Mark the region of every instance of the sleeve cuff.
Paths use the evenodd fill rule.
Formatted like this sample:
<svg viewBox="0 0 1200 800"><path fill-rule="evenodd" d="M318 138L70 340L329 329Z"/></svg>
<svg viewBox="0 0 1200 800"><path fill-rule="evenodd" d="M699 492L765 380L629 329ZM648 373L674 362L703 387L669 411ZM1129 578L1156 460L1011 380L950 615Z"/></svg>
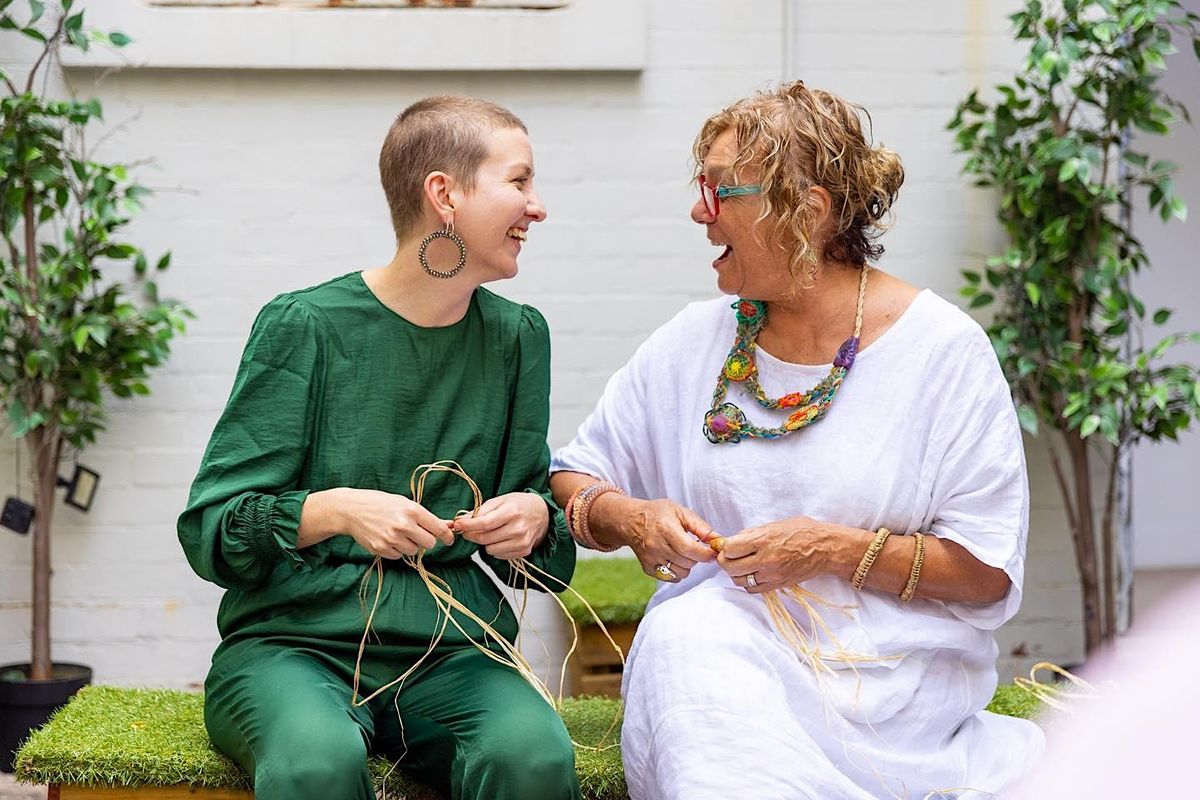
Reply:
<svg viewBox="0 0 1200 800"><path fill-rule="evenodd" d="M247 505L246 526L248 530L251 547L255 559L263 563L275 562L282 553L294 569L307 568L307 563L297 549L298 532L303 504L308 494L308 489L283 493L277 496L261 495Z"/></svg>

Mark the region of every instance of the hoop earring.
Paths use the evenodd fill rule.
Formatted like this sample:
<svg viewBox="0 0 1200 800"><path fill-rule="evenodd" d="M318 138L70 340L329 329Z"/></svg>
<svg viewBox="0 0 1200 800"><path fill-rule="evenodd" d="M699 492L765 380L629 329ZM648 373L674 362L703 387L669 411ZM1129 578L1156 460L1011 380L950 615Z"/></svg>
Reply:
<svg viewBox="0 0 1200 800"><path fill-rule="evenodd" d="M427 235L421 242L418 252L419 261L424 271L432 277L442 279L452 278L459 274L465 267L467 256L467 249L464 240L454 232L452 223L445 223L445 227L434 231ZM448 238L458 247L459 255L457 262L454 268L448 271L441 271L432 266L427 257L427 248L437 238Z"/></svg>

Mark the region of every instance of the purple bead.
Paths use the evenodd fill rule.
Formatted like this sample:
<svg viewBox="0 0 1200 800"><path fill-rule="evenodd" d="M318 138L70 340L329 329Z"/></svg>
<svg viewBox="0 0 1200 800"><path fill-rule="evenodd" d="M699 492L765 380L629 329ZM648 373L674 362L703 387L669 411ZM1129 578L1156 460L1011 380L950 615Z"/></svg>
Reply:
<svg viewBox="0 0 1200 800"><path fill-rule="evenodd" d="M859 341L858 337L852 336L845 341L840 348L836 357L833 362L834 366L838 367L842 367L848 370L852 367L856 357Z"/></svg>
<svg viewBox="0 0 1200 800"><path fill-rule="evenodd" d="M729 430L729 421L722 415L714 415L710 420L710 427L716 434L726 434Z"/></svg>

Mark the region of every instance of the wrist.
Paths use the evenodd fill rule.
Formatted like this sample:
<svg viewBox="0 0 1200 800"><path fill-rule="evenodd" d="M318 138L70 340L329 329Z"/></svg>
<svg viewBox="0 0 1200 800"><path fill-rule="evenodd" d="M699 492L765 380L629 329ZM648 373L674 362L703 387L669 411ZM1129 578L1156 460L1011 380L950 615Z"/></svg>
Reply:
<svg viewBox="0 0 1200 800"><path fill-rule="evenodd" d="M592 503L588 515L588 525L593 536L599 543L611 546L621 546L628 544L621 532L620 520L626 516L622 509L627 504L634 501L626 495L616 492L606 492L596 497Z"/></svg>
<svg viewBox="0 0 1200 800"><path fill-rule="evenodd" d="M826 526L826 561L829 574L850 581L875 536L875 532L846 526Z"/></svg>
<svg viewBox="0 0 1200 800"><path fill-rule="evenodd" d="M301 511L301 518L298 533L298 547L306 547L345 532L344 506L338 488L313 492L309 492L304 501Z"/></svg>

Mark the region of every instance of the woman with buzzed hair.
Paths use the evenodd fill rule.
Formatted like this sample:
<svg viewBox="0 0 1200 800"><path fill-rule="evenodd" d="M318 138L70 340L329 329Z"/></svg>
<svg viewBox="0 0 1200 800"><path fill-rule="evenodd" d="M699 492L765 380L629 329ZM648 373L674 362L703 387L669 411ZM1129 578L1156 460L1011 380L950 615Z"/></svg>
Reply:
<svg viewBox="0 0 1200 800"><path fill-rule="evenodd" d="M456 799L556 800L579 797L572 746L559 716L517 672L473 646L484 637L478 625L457 617L471 637L446 624L424 582L401 558L423 552L426 567L455 597L511 641L518 621L475 555L503 581L518 585L510 559L523 558L565 584L574 570L575 548L548 490L549 339L545 321L536 309L504 300L481 285L513 276L529 227L547 216L533 185L533 157L525 127L515 115L491 103L466 97L431 97L408 107L391 126L380 154L380 173L398 243L391 262L278 296L262 309L251 331L228 404L217 423L178 525L179 539L195 572L226 589L218 616L221 640L206 682L205 719L212 740L252 775L256 800L369 800L375 797L367 767L368 754L384 754L415 779ZM443 458L458 461L487 497L474 518L453 519L474 504L469 486L454 476L435 474L426 483L421 505L405 495L414 469ZM380 598L359 672L355 664L366 615L360 596L361 578L377 556L384 566ZM364 704L353 703L353 689L366 698L420 661L420 667L399 686Z"/></svg>
<svg viewBox="0 0 1200 800"><path fill-rule="evenodd" d="M984 330L957 307L874 266L884 253L878 241L905 175L898 155L864 135L863 110L833 94L795 82L741 100L707 119L695 142L698 193L690 216L720 251L712 266L721 297L690 305L652 335L613 379L573 442L554 455L552 485L581 544L600 549L632 548L646 572L663 581L638 629L625 669L622 750L631 798L638 800L713 798L848 800L986 797L1011 785L1041 748L1041 734L1033 723L984 712L997 684L995 629L1015 614L1021 598L1028 502L1021 436L1006 382Z"/></svg>

